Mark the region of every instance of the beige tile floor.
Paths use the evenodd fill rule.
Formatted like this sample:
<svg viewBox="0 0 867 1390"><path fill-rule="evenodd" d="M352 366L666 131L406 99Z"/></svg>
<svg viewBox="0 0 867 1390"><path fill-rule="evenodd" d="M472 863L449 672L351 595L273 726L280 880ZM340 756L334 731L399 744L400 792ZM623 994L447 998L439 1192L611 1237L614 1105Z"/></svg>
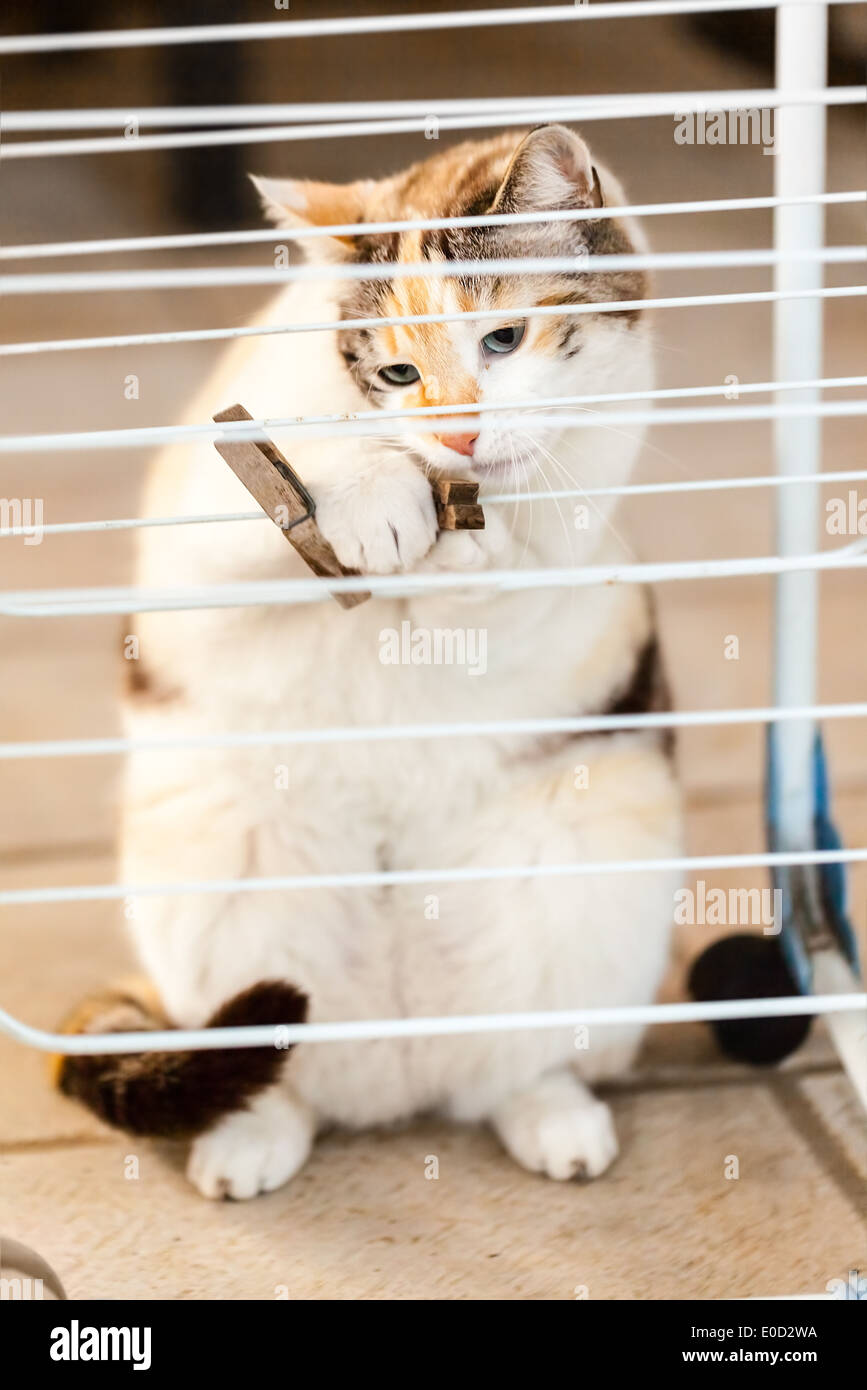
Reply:
<svg viewBox="0 0 867 1390"><path fill-rule="evenodd" d="M711 1298L814 1292L865 1261L865 1122L820 1027L779 1073L750 1072L724 1062L701 1027L655 1029L638 1072L610 1092L624 1151L611 1173L591 1187L550 1184L515 1169L486 1133L420 1122L392 1134L327 1137L291 1188L248 1205L206 1205L184 1183L181 1152L119 1138L49 1090L42 1057L0 1038L0 1231L41 1249L75 1296L148 1298L575 1298ZM760 80L750 68L708 50L667 21L649 21L647 49L594 25L570 49L554 29L492 36L473 72L477 94L745 85ZM208 346L10 359L3 366L3 432L168 422L214 356ZM110 881L118 765L102 760L0 764L0 868L7 887ZM121 624L100 618L0 623L0 727L4 740L80 736L117 730L116 686ZM771 585L756 579L662 587L658 599L677 703L684 708L763 703L770 698ZM0 912L0 1003L31 1023L51 1027L73 1001L127 964L120 911L111 903ZM100 161L17 163L7 177L6 232L11 240L49 236L51 209L68 208L69 235L174 228L160 197L160 159L138 155L143 164L120 171ZM760 733L745 728L692 731L679 743L692 854L747 851L762 847ZM772 162L755 149L674 147L667 121L598 125L591 135L637 199L648 201L770 191ZM249 294L201 293L7 301L3 336L12 340L242 321L255 300ZM641 558L767 553L774 547L771 497L742 492L712 499L632 503L623 518ZM772 371L768 309L680 310L657 316L661 385L766 379ZM46 497L47 520L133 515L145 457L120 453L3 457L1 494ZM120 583L130 575L127 537L57 537L35 549L0 541L0 588ZM644 479L771 471L770 428L756 424L709 431L656 429L642 466ZM859 699L867 686L862 574L823 577L820 694L826 700ZM840 827L848 845L867 845L867 726L847 720L826 731ZM650 230L659 249L768 245L770 218L754 215L656 219ZM379 54L377 95L406 96L400 75L424 61L426 91L455 96L466 89L452 46L408 40ZM319 157L330 175L380 168L427 153L407 136L389 144L357 141L351 154L293 146L302 173ZM370 95L371 76L335 41L329 91L314 86L304 53L290 70L297 99ZM828 306L826 371L855 373L864 362L862 321L852 300ZM856 187L863 178L857 122L844 111L831 115L829 187ZM766 274L715 274L661 279L662 294L766 287ZM857 467L861 440L845 422L825 429L825 466ZM685 967L709 937L694 928L678 939L665 997L682 997ZM253 59L263 99L285 99L285 74L273 54ZM109 80L93 59L53 100L82 105L81 83ZM828 217L831 240L859 240L861 227L850 209ZM853 913L864 941L867 870L852 874ZM47 94L23 80L10 99L19 106L48 104ZM127 403L121 386L128 372L140 374L141 399ZM150 101L147 76L135 69L125 90ZM723 639L734 632L741 639L740 661L723 660ZM277 169L279 154L267 146L255 165ZM439 1157L439 1180L425 1180L425 1159ZM725 1180L724 1162L736 1154L740 1179ZM462 37L462 60L480 54Z"/></svg>

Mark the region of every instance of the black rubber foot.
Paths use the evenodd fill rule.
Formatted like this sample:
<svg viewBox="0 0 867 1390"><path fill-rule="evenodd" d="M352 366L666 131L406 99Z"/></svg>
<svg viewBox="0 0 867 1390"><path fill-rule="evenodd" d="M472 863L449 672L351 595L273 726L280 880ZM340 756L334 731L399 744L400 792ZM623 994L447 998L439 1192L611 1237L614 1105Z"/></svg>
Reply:
<svg viewBox="0 0 867 1390"><path fill-rule="evenodd" d="M766 937L743 933L721 939L705 950L692 966L688 980L689 993L698 1001L716 1001L739 998L780 997L799 993L782 952L778 937ZM812 1023L811 1015L800 1016L751 1018L713 1021L710 1026L722 1051L735 1060L756 1065L773 1065L794 1052L806 1039Z"/></svg>

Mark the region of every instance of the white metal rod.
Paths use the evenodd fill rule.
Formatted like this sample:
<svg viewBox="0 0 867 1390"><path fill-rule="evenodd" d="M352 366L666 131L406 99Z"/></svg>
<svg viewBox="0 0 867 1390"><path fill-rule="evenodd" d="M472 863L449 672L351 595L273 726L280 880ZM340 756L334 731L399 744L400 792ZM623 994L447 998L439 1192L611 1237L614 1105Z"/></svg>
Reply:
<svg viewBox="0 0 867 1390"><path fill-rule="evenodd" d="M867 86L839 86L798 89L782 96L774 89L746 89L669 93L636 93L576 98L563 105L546 104L543 97L539 106L519 110L475 111L469 102L463 114L438 118L434 110L426 117L357 121L322 121L318 123L187 132L148 136L90 137L43 141L17 141L0 146L0 159L11 159L245 145L417 133L427 130L431 117L436 117L439 131L499 128L567 120L581 121L646 118L708 112L772 109L792 101L830 106L861 104L867 99ZM791 0L795 4L813 3L817 0Z"/></svg>
<svg viewBox="0 0 867 1390"><path fill-rule="evenodd" d="M501 317L501 310L480 310L438 314L429 314L256 326L127 334L98 337L0 344L0 356L16 356L55 352L232 340L248 337L313 332L333 332L345 328L370 328L416 324L490 320ZM567 316L666 308L725 307L756 303L775 303L782 297L850 298L867 296L867 285L852 285L799 292L762 291L660 298L549 306L531 305L514 309L513 314L522 317Z"/></svg>
<svg viewBox="0 0 867 1390"><path fill-rule="evenodd" d="M579 274L644 270L655 271L778 266L782 263L854 264L867 262L867 246L844 246L699 252L641 253L563 257L518 257L444 261L342 263L338 265L298 265L281 268L270 266L242 267L232 266L20 274L0 276L0 294L84 293L177 288L207 288L217 286L274 285L339 281L385 281L408 278L445 279L490 275Z"/></svg>
<svg viewBox="0 0 867 1390"><path fill-rule="evenodd" d="M133 106L125 107L0 111L0 133L17 135L59 130L70 131L101 129L122 131L134 122L137 128L193 127L198 128L271 124L418 117L428 120L434 115L446 117L479 113L508 115L534 111L542 107L553 112L572 109L577 101L614 104L649 97L662 98L661 93L602 93L591 96L542 94L538 96L483 98L434 98L382 101L236 104L163 107ZM863 0L842 0L842 3L863 3Z"/></svg>
<svg viewBox="0 0 867 1390"><path fill-rule="evenodd" d="M867 717L867 702L816 705L806 710L776 707L666 712L629 715L560 717L366 726L352 726L243 732L219 732L151 738L108 737L84 739L32 741L0 744L0 760L126 755L141 752L206 751L216 749L274 746L313 745L508 736L531 737L559 734L590 734L602 732L728 726L778 722L805 717L827 720Z"/></svg>
<svg viewBox="0 0 867 1390"><path fill-rule="evenodd" d="M569 108L584 97L543 94L535 97L465 98L429 98L422 100L394 100L251 104L228 104L212 106L145 107L20 111L0 113L0 132L18 134L60 130L105 129L122 130L133 122L139 131L142 127L211 127L331 121L348 121L408 117L454 116L480 113L506 115L544 108L553 110ZM630 94L600 94L592 100L611 101Z"/></svg>
<svg viewBox="0 0 867 1390"><path fill-rule="evenodd" d="M94 239L70 242L20 244L0 247L0 260L34 259L145 251L156 251L243 244L298 242L314 239L360 235L368 236L407 231L568 223L628 216L637 217L711 213L730 211L766 210L795 203L820 203L824 205L846 205L867 202L867 191L853 190L785 199L774 196L718 199L557 210L542 212L533 211L472 216L406 219L364 223L351 223L281 229L261 228L210 233L176 234Z"/></svg>
<svg viewBox="0 0 867 1390"><path fill-rule="evenodd" d="M142 613L325 602L335 593L367 592L386 597L408 597L431 593L479 589L506 592L625 583L659 583L690 580L772 575L798 568L859 569L867 567L867 537L832 551L792 557L769 556L680 562L635 563L557 568L355 576L331 579L310 578L152 589L141 587L115 587L80 589L24 590L0 593L0 615L24 618Z"/></svg>
<svg viewBox="0 0 867 1390"><path fill-rule="evenodd" d="M697 493L786 486L815 482L821 484L867 482L867 469L847 471L829 471L814 475L758 475L729 478L680 480L656 483L587 488L582 487L484 495L484 505L519 504L605 496L636 496ZM267 514L259 509L247 511L96 520L60 523L43 523L39 528L40 535L68 534L84 534L191 525L271 521ZM0 527L0 540L31 537L35 532L33 526Z"/></svg>
<svg viewBox="0 0 867 1390"><path fill-rule="evenodd" d="M531 412L535 416L542 410L562 407L651 400L694 399L704 397L731 396L733 387L724 383L705 386L665 388L651 390L523 399L492 403L448 404L390 410L382 409L292 417L292 426L342 425L356 421L381 422L399 420L457 418L462 416L503 415L513 410ZM867 376L848 376L787 383L783 389L797 391L808 385L824 389L846 389L867 386ZM770 381L755 383L739 383L736 388L737 396L778 392L780 383ZM205 422L198 428L206 432L214 432L214 422ZM628 487L615 490L614 496L634 490ZM612 495L612 489L602 489L604 495ZM513 493L507 500L518 500L518 495ZM529 493L522 493L522 500L529 500ZM540 499L553 494L539 493ZM486 503L497 499L485 497ZM0 527L0 536L7 534Z"/></svg>
<svg viewBox="0 0 867 1390"><path fill-rule="evenodd" d="M648 1025L744 1018L829 1015L865 1009L867 994L855 993L847 995L814 995L565 1010L385 1019L189 1030L166 1030L94 1034L59 1034L32 1027L0 1008L0 1033L40 1050L68 1055L90 1055L271 1046L284 1047L301 1043L475 1034L508 1031L624 1025Z"/></svg>
<svg viewBox="0 0 867 1390"><path fill-rule="evenodd" d="M774 689L776 704L802 706L815 703L818 654L818 574L813 570L783 572L777 579L774 636ZM814 841L814 720L788 723L778 734L779 841L785 849L807 848ZM780 196L821 193L825 185L826 111L820 106L787 105L778 112L776 130L775 193ZM824 84L827 74L827 5L818 4L809 9L787 3L777 10L776 81L781 94L813 83ZM780 383L822 376L822 300L779 300L774 309L774 375ZM816 485L781 489L777 495L777 551L783 557L815 549L819 533L820 494ZM777 470L787 476L821 472L821 421L812 415L801 422L782 417L774 421L774 444ZM775 245L779 251L818 249L824 242L822 205L779 207L775 213ZM823 279L821 265L808 259L781 261L775 269L774 287L779 291L819 289ZM816 387L804 387L797 395L807 405L820 399Z"/></svg>
<svg viewBox="0 0 867 1390"><path fill-rule="evenodd" d="M300 424L296 418L269 418L237 424L139 427L42 435L34 434L0 436L0 454L49 451L62 452L121 447L138 448L182 441L191 443L203 438L214 441L263 440L274 430L289 431L298 439L340 437L394 438L411 431L413 420L367 418L335 420L324 424ZM549 414L540 408L532 417L532 425L577 428L736 423L817 416L822 418L860 416L867 413L867 399L802 403L716 406L622 411L570 410ZM461 430L481 423L482 416L474 414L435 417L441 430ZM526 417L501 408L495 414L504 424L526 426Z"/></svg>
<svg viewBox="0 0 867 1390"><path fill-rule="evenodd" d="M505 9L454 11L443 13L370 16L150 28L7 37L0 39L0 54L15 54L206 43L393 33L564 22L586 19L608 19L775 8L778 0L606 0L579 8L572 5L518 7ZM806 5L816 0L792 0ZM844 5L856 0L835 0Z"/></svg>
<svg viewBox="0 0 867 1390"><path fill-rule="evenodd" d="M450 11L439 13L368 16L111 30L45 35L0 38L0 55L206 43L396 33L564 22L586 19L608 19L719 12L774 8L778 0L603 0L585 6L563 5L533 6L485 10ZM793 0L793 3L810 4L816 0ZM835 0L844 5L856 0Z"/></svg>
<svg viewBox="0 0 867 1390"><path fill-rule="evenodd" d="M819 647L819 572L805 570L782 572L777 579L774 633L774 701L780 706L808 706L816 700ZM778 842L785 852L811 848L816 841L815 717L782 722L776 731L775 751ZM826 111L824 107L786 104L778 110L776 130L775 193L780 197L823 192L825 185L826 145ZM828 11L826 4L806 10L786 2L776 12L776 84L783 94L827 79ZM822 299L778 300L774 312L774 375L781 384L822 374L823 335ZM796 488L782 488L777 494L777 550L783 558L816 547L820 533L820 496L818 486L810 484ZM806 477L822 471L821 421L812 415L799 427L791 417L774 421L774 441L777 469L782 475ZM863 1105L867 1106L867 1019L863 1010L836 1014L830 1028L832 1041ZM777 207L774 214L775 245L779 250L820 248L824 241L824 208L814 204ZM837 949L812 953L812 983L819 992L849 995L860 983ZM783 260L775 269L775 290L822 288L822 266L806 258L798 262ZM806 405L818 402L819 389L806 385L796 394Z"/></svg>
<svg viewBox="0 0 867 1390"><path fill-rule="evenodd" d="M863 1105L867 1108L867 1013L861 1009L851 1012L835 1012L827 1021L828 1030L845 1069ZM838 950L816 951L811 957L812 984L817 994L850 996L862 987L861 982Z"/></svg>
<svg viewBox="0 0 867 1390"><path fill-rule="evenodd" d="M577 862L562 864L471 866L459 868L370 871L120 884L96 884L0 891L0 907L66 902L109 901L133 898L357 888L404 887L443 883L466 883L660 872L689 874L695 871L867 862L867 847L854 849L744 854Z"/></svg>
<svg viewBox="0 0 867 1390"><path fill-rule="evenodd" d="M483 98L430 98L409 100L341 101L294 103L229 104L208 106L144 107L15 111L0 113L0 132L19 134L59 130L74 131L88 129L122 130L133 122L138 127L211 127L333 121L348 121L408 117L430 118L433 113L442 116L521 113L543 107L553 110L573 107L576 101L612 101L631 98L629 93L599 94L593 98L545 94L539 96Z"/></svg>

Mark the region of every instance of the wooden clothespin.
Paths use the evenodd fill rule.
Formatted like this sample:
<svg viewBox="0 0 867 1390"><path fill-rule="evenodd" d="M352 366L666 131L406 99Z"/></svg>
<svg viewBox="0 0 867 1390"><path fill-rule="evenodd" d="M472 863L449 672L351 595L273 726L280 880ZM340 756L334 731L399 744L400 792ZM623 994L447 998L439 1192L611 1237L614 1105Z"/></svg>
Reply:
<svg viewBox="0 0 867 1390"><path fill-rule="evenodd" d="M483 509L478 503L479 484L461 479L438 479L433 481L432 488L440 530L473 530L484 529L485 523Z"/></svg>
<svg viewBox="0 0 867 1390"><path fill-rule="evenodd" d="M315 520L315 502L301 479L271 440L238 440L215 441L215 447L239 479L313 572L323 578L355 576L359 573L342 565ZM459 479L441 479L433 481L432 488L440 530L484 529L484 511L478 503L478 484ZM216 423L247 421L253 418L243 406L236 404L213 416ZM342 608L353 608L370 597L369 591L334 594Z"/></svg>
<svg viewBox="0 0 867 1390"><path fill-rule="evenodd" d="M321 578L355 576L359 572L343 567L315 520L315 502L299 477L271 440L239 440L217 441L215 447L239 479L313 572ZM243 406L236 404L212 417L219 424L253 419ZM334 593L340 606L347 609L358 605L370 597L370 592Z"/></svg>

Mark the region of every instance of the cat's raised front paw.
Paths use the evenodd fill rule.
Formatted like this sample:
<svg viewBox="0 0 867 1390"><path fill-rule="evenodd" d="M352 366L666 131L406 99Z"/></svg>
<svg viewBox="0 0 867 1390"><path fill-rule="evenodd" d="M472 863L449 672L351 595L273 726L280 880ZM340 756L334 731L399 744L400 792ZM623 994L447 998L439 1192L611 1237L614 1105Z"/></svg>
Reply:
<svg viewBox="0 0 867 1390"><path fill-rule="evenodd" d="M430 550L437 538L437 518L429 482L419 469L404 462L398 470L383 463L380 469L344 479L324 490L317 502L317 522L342 564L365 574L383 574L412 569Z"/></svg>

